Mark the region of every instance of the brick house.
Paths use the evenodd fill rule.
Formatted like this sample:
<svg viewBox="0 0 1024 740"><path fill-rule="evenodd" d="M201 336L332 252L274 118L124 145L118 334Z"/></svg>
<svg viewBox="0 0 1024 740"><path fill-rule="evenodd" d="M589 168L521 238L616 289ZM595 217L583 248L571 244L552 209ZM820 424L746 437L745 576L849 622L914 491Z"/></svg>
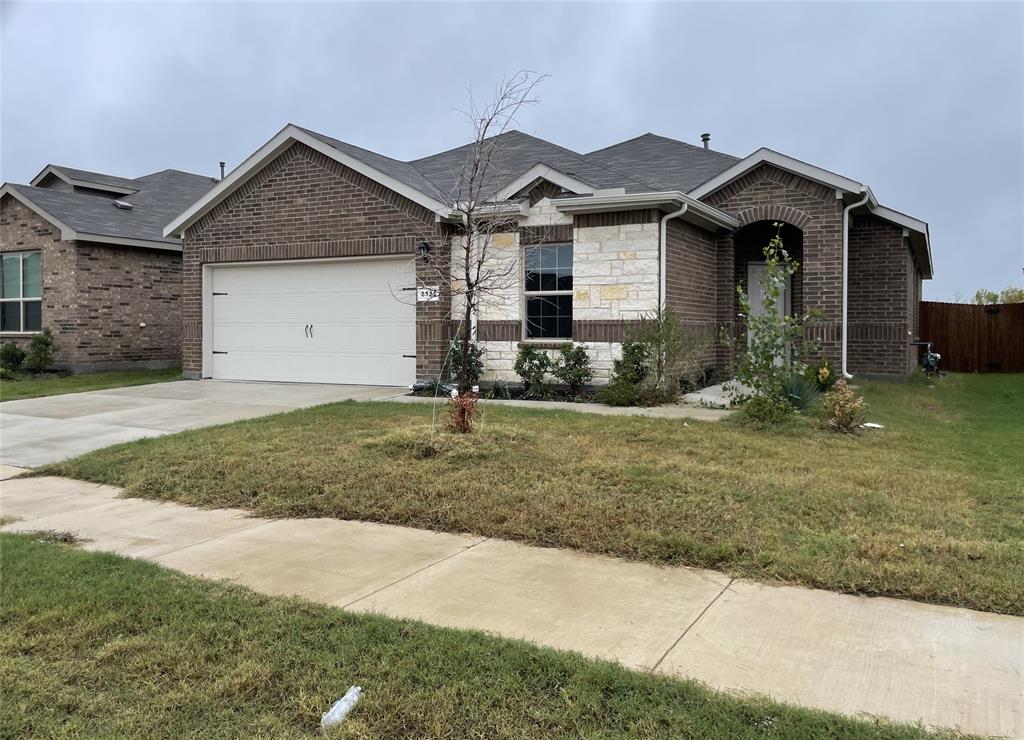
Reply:
<svg viewBox="0 0 1024 740"><path fill-rule="evenodd" d="M0 341L25 345L32 334L48 327L58 344L57 366L77 371L138 367L167 367L179 364L181 356L181 240L161 233L166 222L210 189L216 180L170 169L133 179L48 165L28 185L4 184L0 190L0 256L3 286L0 295Z"/></svg>
<svg viewBox="0 0 1024 740"><path fill-rule="evenodd" d="M866 185L764 148L741 159L651 133L584 155L514 130L493 141L497 151L489 206L509 227L492 238L491 257L513 277L491 295L474 318L488 378L511 378L516 349L525 342L553 349L566 339L586 346L598 381L605 379L632 326L664 302L688 325L713 333L737 328L736 283L759 284L763 248L780 222L786 247L802 264L779 310L822 309L826 319L815 331L826 356L852 374L904 377L913 367L920 285L932 272L927 224L880 205ZM460 312L439 284L460 231L451 206L469 146L405 163L290 124L166 227L164 234L184 238L183 365L188 377L400 385L439 373ZM711 348L704 361L725 370L730 358L721 346Z"/></svg>

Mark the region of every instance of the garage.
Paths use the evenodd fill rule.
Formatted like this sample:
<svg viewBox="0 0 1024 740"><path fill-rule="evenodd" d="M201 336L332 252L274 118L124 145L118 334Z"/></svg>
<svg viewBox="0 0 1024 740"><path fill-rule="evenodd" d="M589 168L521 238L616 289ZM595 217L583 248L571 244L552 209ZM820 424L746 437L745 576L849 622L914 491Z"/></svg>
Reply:
<svg viewBox="0 0 1024 740"><path fill-rule="evenodd" d="M415 286L413 261L407 256L399 259L389 258L322 260L235 265L209 265L203 305L207 306L206 376L217 379L403 386L415 381L415 291L408 290Z"/></svg>

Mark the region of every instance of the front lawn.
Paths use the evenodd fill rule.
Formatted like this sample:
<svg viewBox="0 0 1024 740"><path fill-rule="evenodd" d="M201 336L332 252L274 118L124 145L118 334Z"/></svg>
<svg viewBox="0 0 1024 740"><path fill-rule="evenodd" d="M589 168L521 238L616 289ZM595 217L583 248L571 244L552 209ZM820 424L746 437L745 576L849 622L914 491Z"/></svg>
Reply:
<svg viewBox="0 0 1024 740"><path fill-rule="evenodd" d="M264 597L237 587L191 579L146 563L34 541L24 536L0 535L0 692L0 737L297 737L318 734L320 715L353 684L363 686L364 695L336 737L491 737L610 736L720 738L932 738L917 728L866 722L772 703L717 694L692 683L632 672L612 664L480 634L347 612L294 599Z"/></svg>
<svg viewBox="0 0 1024 740"><path fill-rule="evenodd" d="M49 374L38 376L27 374L20 374L13 380L0 380L0 400L4 401L131 386L181 379L181 368L170 368L168 369L119 371L73 374L69 375Z"/></svg>
<svg viewBox="0 0 1024 740"><path fill-rule="evenodd" d="M493 536L662 563L679 563L721 569L735 575L779 580L846 592L889 595L1021 615L1024 605L1024 376L950 376L933 385L866 383L862 388L870 404L869 420L884 423L885 429L850 437L796 424L781 431L758 431L733 424L607 416L487 406L482 432L466 438L439 433L439 449L426 445L432 407L391 403L342 403L112 447L38 471L122 486L131 495L210 507L241 507L272 518L331 516Z"/></svg>

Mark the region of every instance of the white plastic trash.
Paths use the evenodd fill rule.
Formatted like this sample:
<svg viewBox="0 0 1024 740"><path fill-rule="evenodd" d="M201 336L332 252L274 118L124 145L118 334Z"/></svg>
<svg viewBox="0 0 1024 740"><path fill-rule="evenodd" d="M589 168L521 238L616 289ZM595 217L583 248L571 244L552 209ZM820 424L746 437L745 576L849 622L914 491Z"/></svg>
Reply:
<svg viewBox="0 0 1024 740"><path fill-rule="evenodd" d="M321 728L326 729L342 722L355 706L361 696L362 688L357 686L351 686L343 697L336 702L327 713L323 714L321 720Z"/></svg>
<svg viewBox="0 0 1024 740"><path fill-rule="evenodd" d="M860 425L864 428L871 429L883 429L884 427L883 425L878 423L872 422L866 422Z"/></svg>

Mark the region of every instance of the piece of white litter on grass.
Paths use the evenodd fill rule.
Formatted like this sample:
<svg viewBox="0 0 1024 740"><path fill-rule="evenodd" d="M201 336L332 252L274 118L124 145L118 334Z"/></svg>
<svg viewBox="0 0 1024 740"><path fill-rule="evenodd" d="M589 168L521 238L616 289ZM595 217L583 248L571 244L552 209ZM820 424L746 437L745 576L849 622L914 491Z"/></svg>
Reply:
<svg viewBox="0 0 1024 740"><path fill-rule="evenodd" d="M326 729L342 722L354 707L360 698L362 692L362 688L357 686L351 686L343 697L336 702L327 713L322 715L321 724L321 729Z"/></svg>
<svg viewBox="0 0 1024 740"><path fill-rule="evenodd" d="M868 429L884 429L884 426L882 424L871 422L864 422L861 426Z"/></svg>

